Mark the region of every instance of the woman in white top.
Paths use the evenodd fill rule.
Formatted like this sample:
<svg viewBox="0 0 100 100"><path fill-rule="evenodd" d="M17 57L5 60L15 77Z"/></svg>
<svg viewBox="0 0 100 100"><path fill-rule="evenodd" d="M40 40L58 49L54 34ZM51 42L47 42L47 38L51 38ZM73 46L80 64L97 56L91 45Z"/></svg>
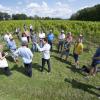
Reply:
<svg viewBox="0 0 100 100"><path fill-rule="evenodd" d="M63 29L58 37L59 41L58 46L58 52L62 52L62 50L65 38L64 30Z"/></svg>
<svg viewBox="0 0 100 100"><path fill-rule="evenodd" d="M25 31L25 33L27 37L28 43L30 42L30 32L29 31Z"/></svg>
<svg viewBox="0 0 100 100"><path fill-rule="evenodd" d="M52 71L51 70L50 59L50 48L51 48L49 44L48 43L46 38L44 38L43 41L44 46L41 48L40 47L37 43L36 45L39 51L41 51L43 53L42 62L42 67L41 71L45 70L44 69L45 64L47 61L48 68L48 72Z"/></svg>
<svg viewBox="0 0 100 100"><path fill-rule="evenodd" d="M27 37L25 33L22 33L21 42L28 42Z"/></svg>
<svg viewBox="0 0 100 100"><path fill-rule="evenodd" d="M42 49L43 45L43 41L41 41L45 38L45 34L42 30L39 34L40 46Z"/></svg>
<svg viewBox="0 0 100 100"><path fill-rule="evenodd" d="M8 63L5 57L9 54L7 52L5 53L1 50L3 50L3 46L1 44L0 46L0 68L4 69L4 71L7 76L11 75L11 73L8 66Z"/></svg>

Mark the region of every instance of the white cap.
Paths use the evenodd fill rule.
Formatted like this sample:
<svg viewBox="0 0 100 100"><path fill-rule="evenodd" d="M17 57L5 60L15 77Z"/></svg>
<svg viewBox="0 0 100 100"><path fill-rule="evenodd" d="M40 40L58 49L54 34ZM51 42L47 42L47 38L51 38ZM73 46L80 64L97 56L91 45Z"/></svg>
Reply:
<svg viewBox="0 0 100 100"><path fill-rule="evenodd" d="M64 30L63 30L60 32L64 33Z"/></svg>

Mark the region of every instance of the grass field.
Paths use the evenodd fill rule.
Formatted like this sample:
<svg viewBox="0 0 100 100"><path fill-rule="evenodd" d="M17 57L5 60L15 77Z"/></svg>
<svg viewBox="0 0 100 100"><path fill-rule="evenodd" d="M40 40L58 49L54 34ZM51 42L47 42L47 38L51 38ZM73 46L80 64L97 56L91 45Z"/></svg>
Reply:
<svg viewBox="0 0 100 100"><path fill-rule="evenodd" d="M65 62L67 61L61 60L59 59L59 55L56 51L56 47L54 47L54 51L52 52L51 53L51 63L52 69L51 73L46 72L47 66L46 64L44 72L40 72L41 62L41 53L35 53L33 59L33 74L32 78L28 78L24 73L24 69L22 61L20 58L18 64L14 63L10 58L10 57L7 58L9 65L10 68L13 74L11 75L13 76L8 77L3 74L1 70L0 73L0 100L98 100L97 95L99 95L100 93L100 91L95 89L96 86L100 86L100 73L97 73L96 77L93 77L87 80L88 79L84 79L85 76L86 75L81 72L77 70L73 67L73 63L74 61L72 56L69 57L69 63ZM95 50L94 46L89 52L84 52L80 57L80 67L84 66L82 65L87 65L91 63L91 59ZM19 46L19 41L18 44ZM71 52L72 54L72 51Z"/></svg>

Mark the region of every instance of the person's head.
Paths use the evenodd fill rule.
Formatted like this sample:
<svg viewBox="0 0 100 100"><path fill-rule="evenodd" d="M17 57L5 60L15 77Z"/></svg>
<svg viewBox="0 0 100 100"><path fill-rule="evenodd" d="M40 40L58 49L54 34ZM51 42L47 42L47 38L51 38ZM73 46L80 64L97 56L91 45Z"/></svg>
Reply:
<svg viewBox="0 0 100 100"><path fill-rule="evenodd" d="M24 46L28 47L28 42L22 42L22 46Z"/></svg>
<svg viewBox="0 0 100 100"><path fill-rule="evenodd" d="M83 39L81 38L83 38L83 35L81 34L79 34L79 38Z"/></svg>
<svg viewBox="0 0 100 100"><path fill-rule="evenodd" d="M71 36L73 34L70 32L68 32L68 36Z"/></svg>
<svg viewBox="0 0 100 100"><path fill-rule="evenodd" d="M13 41L13 37L11 36L9 37L10 41Z"/></svg>
<svg viewBox="0 0 100 100"><path fill-rule="evenodd" d="M62 29L61 34L64 34L64 30L63 31Z"/></svg>
<svg viewBox="0 0 100 100"><path fill-rule="evenodd" d="M51 30L48 32L52 33L52 30Z"/></svg>
<svg viewBox="0 0 100 100"><path fill-rule="evenodd" d="M6 31L5 35L9 35L8 31L7 33Z"/></svg>
<svg viewBox="0 0 100 100"><path fill-rule="evenodd" d="M46 44L48 42L47 38L44 38L43 40L43 44Z"/></svg>
<svg viewBox="0 0 100 100"><path fill-rule="evenodd" d="M22 37L26 37L26 34L24 33L22 33Z"/></svg>

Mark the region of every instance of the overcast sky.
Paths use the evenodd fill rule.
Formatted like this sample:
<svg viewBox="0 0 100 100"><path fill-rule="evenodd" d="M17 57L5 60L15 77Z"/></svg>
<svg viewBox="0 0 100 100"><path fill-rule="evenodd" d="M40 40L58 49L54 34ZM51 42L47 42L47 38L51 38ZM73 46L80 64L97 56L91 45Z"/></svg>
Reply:
<svg viewBox="0 0 100 100"><path fill-rule="evenodd" d="M10 14L15 13L13 14L20 13L24 13L28 15L28 16L32 16L37 15L43 17L50 16L48 17L53 17L68 18L74 13L80 9L87 7L89 7L93 6L97 4L100 4L100 0L0 0L0 11L2 12L6 12Z"/></svg>

